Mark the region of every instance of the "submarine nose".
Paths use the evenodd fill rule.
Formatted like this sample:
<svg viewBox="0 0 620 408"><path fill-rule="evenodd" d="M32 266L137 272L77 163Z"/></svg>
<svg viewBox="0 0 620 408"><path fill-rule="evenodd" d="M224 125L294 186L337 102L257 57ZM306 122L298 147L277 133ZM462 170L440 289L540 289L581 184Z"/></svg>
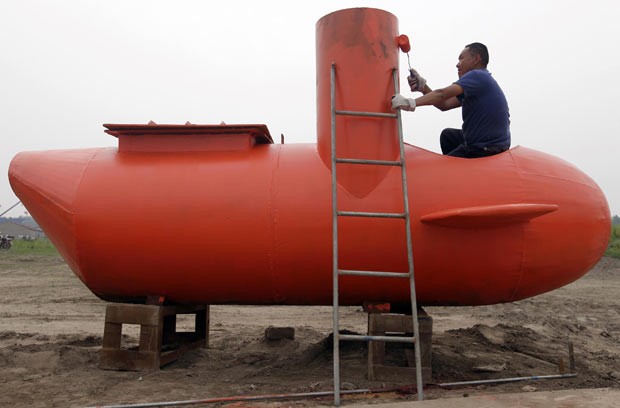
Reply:
<svg viewBox="0 0 620 408"><path fill-rule="evenodd" d="M82 178L87 169L90 162L101 148L92 149L23 152L16 155L11 162L9 168L9 182L14 192L47 235L61 254L68 262L74 271L78 270L76 263L75 232L76 200Z"/></svg>
<svg viewBox="0 0 620 408"><path fill-rule="evenodd" d="M583 276L600 260L606 250L610 236L611 216L608 204L603 192L596 182L575 166L561 159L533 150L522 148L527 154L516 155L515 163L518 168L524 194L533 197L538 201L555 203L559 207L557 211L542 217L528 225L525 238L527 254L523 259L524 276L514 294L514 299L521 299L561 287Z"/></svg>

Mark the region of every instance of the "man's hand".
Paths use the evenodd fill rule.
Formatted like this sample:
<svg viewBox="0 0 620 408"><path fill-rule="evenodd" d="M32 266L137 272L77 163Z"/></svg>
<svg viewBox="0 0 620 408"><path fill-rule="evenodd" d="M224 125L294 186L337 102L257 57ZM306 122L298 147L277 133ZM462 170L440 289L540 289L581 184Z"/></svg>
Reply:
<svg viewBox="0 0 620 408"><path fill-rule="evenodd" d="M426 84L426 80L414 69L410 69L410 74L407 78L411 91L414 92L416 91L423 92L424 88Z"/></svg>
<svg viewBox="0 0 620 408"><path fill-rule="evenodd" d="M407 111L414 111L416 107L416 103L414 99L406 98L399 94L395 94L397 95L392 96L391 103L392 110L401 109Z"/></svg>

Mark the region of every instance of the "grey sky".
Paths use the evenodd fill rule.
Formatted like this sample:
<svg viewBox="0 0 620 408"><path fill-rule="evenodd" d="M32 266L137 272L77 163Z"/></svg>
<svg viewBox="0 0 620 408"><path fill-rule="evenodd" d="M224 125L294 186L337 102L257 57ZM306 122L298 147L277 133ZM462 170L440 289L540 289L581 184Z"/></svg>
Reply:
<svg viewBox="0 0 620 408"><path fill-rule="evenodd" d="M479 40L489 47L491 59L489 68L506 93L511 111L513 144L537 149L570 161L595 180L606 194L613 214L620 214L620 185L617 181L620 168L618 91L620 24L620 3L613 1L435 1L261 1L211 2L207 1L85 0L3 0L0 6L0 171L0 212L16 201L6 176L10 160L19 151L114 146L118 140L103 133L102 123L202 123L265 123L275 137L284 132L287 143L315 141L315 22L327 13L349 7L377 7L397 15L401 32L412 39L411 61L432 87L443 87L455 81L457 56L465 44ZM438 135L443 127L461 127L460 110L441 112L426 106L404 116L405 141L439 153ZM7 216L24 215L21 205ZM407 68L404 53L400 68Z"/></svg>

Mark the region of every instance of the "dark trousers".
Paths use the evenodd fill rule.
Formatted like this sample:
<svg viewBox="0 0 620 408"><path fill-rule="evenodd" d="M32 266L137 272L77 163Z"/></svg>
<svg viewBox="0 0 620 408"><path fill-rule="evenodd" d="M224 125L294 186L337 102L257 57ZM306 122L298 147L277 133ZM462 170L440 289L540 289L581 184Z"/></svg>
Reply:
<svg viewBox="0 0 620 408"><path fill-rule="evenodd" d="M493 146L481 148L467 146L462 129L447 128L442 131L440 138L440 143L443 155L466 158L476 158L489 156L503 152L508 149Z"/></svg>

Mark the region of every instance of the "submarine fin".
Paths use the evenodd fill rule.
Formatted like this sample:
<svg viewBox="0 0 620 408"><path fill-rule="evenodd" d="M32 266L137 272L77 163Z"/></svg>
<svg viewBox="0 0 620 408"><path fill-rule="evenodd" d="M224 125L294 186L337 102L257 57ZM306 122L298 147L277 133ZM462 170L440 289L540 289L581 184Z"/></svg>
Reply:
<svg viewBox="0 0 620 408"><path fill-rule="evenodd" d="M524 222L557 210L559 205L549 204L521 203L519 204L510 204L483 206L467 207L439 211L424 215L420 218L423 223L457 228L469 228L494 227Z"/></svg>

